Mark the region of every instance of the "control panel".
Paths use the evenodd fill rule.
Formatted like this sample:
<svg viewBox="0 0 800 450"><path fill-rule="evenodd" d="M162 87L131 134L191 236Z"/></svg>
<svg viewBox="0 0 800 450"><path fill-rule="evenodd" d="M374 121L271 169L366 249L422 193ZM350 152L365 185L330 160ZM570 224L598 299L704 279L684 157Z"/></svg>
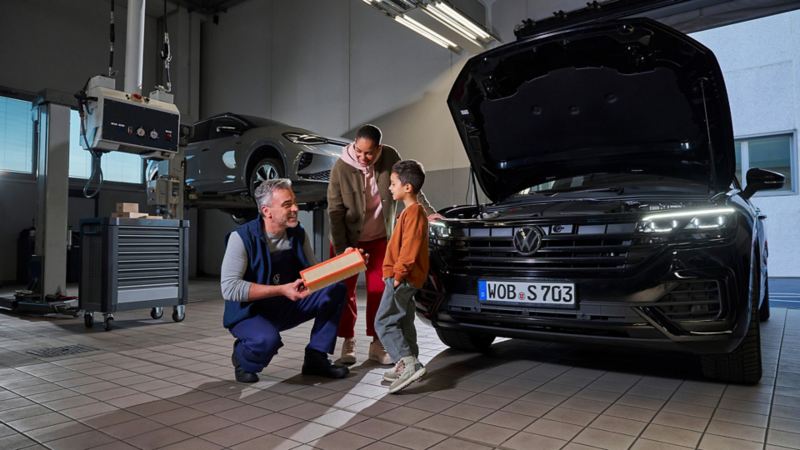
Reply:
<svg viewBox="0 0 800 450"><path fill-rule="evenodd" d="M130 94L101 86L91 86L86 92L90 100L87 105L86 128L86 141L81 140L81 144L86 147L88 141L89 148L110 151L118 151L138 154L148 158L165 159L177 152L180 138L180 115L176 105L135 94Z"/></svg>

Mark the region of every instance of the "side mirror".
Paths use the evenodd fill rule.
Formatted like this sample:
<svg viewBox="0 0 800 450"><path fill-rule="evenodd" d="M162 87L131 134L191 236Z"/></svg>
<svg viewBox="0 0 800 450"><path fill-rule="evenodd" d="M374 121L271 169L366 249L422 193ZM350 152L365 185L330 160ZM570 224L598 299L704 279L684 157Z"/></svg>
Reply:
<svg viewBox="0 0 800 450"><path fill-rule="evenodd" d="M219 135L240 135L241 133L239 129L237 127L233 126L232 126L221 125L216 127L216 133Z"/></svg>
<svg viewBox="0 0 800 450"><path fill-rule="evenodd" d="M785 180L784 175L773 171L757 168L749 169L746 175L747 186L746 187L742 194L744 197L749 199L754 194L759 191L766 190L775 190L783 188Z"/></svg>

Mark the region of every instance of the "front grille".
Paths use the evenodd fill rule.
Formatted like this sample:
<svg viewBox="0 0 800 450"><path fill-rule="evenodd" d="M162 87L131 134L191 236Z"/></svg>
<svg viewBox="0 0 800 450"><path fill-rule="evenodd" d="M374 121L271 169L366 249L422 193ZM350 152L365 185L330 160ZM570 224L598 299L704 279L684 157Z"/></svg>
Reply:
<svg viewBox="0 0 800 450"><path fill-rule="evenodd" d="M689 321L712 320L718 319L721 313L720 292L718 281L709 280L694 280L679 283L666 295L658 303L658 309L668 318L675 321Z"/></svg>
<svg viewBox="0 0 800 450"><path fill-rule="evenodd" d="M474 272L499 270L511 272L533 270L571 271L597 269L620 270L639 262L641 258L631 253L635 223L630 223L616 224L561 224L540 226L542 233L541 247L530 255L523 255L514 247L513 238L515 234L521 227L474 227L451 230L451 240L434 242L448 250L445 257L447 265L456 270Z"/></svg>
<svg viewBox="0 0 800 450"><path fill-rule="evenodd" d="M315 181L319 181L328 182L330 177L330 170L323 171L309 174L299 174L303 179Z"/></svg>

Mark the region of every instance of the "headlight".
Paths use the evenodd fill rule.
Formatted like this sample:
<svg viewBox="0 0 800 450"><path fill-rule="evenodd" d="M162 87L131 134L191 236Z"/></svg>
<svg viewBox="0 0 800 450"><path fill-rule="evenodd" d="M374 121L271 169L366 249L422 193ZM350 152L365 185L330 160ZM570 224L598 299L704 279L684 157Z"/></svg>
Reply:
<svg viewBox="0 0 800 450"><path fill-rule="evenodd" d="M726 232L734 228L736 217L736 209L729 207L698 210L679 210L656 213L644 216L637 225L637 232L655 236L672 236L697 239L720 237Z"/></svg>
<svg viewBox="0 0 800 450"><path fill-rule="evenodd" d="M448 225L440 221L433 222L429 222L429 233L431 238L438 239L449 238L451 234L451 230Z"/></svg>
<svg viewBox="0 0 800 450"><path fill-rule="evenodd" d="M284 138L293 143L297 144L314 145L318 145L328 143L328 139L321 136L316 135L312 134L306 134L294 132L287 132L283 134Z"/></svg>

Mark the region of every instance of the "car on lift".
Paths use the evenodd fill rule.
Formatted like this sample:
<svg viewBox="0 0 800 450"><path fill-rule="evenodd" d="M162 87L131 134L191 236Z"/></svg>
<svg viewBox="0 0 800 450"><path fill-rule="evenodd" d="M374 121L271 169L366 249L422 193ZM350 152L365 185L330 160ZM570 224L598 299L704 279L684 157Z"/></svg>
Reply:
<svg viewBox="0 0 800 450"><path fill-rule="evenodd" d="M430 225L431 274L416 298L418 315L433 325L442 341L450 347L471 351L488 349L497 336L676 350L699 355L704 375L729 382L757 383L762 374L759 320L769 318L765 217L749 200L756 191L782 188L784 175L755 168L748 170L744 188L737 179L732 121L723 76L713 52L688 36L649 19L630 19L579 26L524 38L473 57L462 68L447 101L477 182L490 201L443 209L444 219Z"/></svg>
<svg viewBox="0 0 800 450"><path fill-rule="evenodd" d="M330 171L347 143L340 139L328 138L308 130L264 118L232 113L215 115L192 126L185 154L185 180L188 204L202 208L217 208L232 214L237 221L256 216L256 210L253 195L257 186L265 180L277 178L290 178L300 206L310 209L325 203ZM150 161L147 170L147 180L158 178L160 170L166 172L166 164Z"/></svg>

